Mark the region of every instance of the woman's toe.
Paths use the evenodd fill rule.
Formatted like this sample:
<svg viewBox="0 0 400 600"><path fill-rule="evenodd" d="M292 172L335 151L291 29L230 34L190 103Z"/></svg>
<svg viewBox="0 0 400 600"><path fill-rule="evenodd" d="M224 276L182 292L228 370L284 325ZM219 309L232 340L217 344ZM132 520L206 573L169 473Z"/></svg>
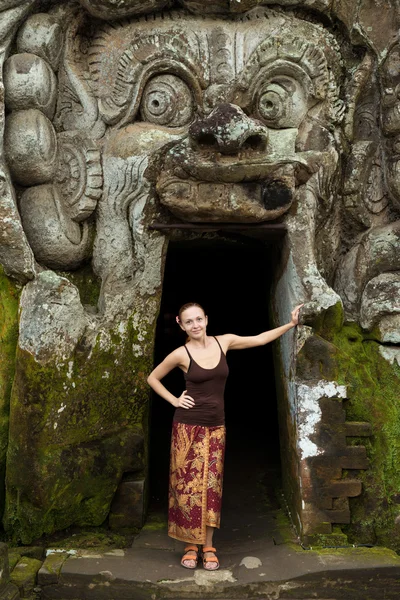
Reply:
<svg viewBox="0 0 400 600"><path fill-rule="evenodd" d="M196 565L195 560L186 560L182 563L188 568L194 568Z"/></svg>
<svg viewBox="0 0 400 600"><path fill-rule="evenodd" d="M216 570L218 567L218 563L217 559L214 554L205 553L207 554L208 561L205 561L204 566L206 570ZM209 559L212 559L215 558L215 561Z"/></svg>

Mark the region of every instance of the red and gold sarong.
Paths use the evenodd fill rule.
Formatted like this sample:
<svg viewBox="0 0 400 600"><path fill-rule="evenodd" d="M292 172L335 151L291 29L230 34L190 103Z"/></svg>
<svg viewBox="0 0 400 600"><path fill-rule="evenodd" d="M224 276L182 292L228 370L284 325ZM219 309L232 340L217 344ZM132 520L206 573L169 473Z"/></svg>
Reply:
<svg viewBox="0 0 400 600"><path fill-rule="evenodd" d="M169 493L168 536L184 542L199 544L206 544L206 525L219 528L222 496L223 470L225 447L225 426L208 427L174 422L172 431Z"/></svg>

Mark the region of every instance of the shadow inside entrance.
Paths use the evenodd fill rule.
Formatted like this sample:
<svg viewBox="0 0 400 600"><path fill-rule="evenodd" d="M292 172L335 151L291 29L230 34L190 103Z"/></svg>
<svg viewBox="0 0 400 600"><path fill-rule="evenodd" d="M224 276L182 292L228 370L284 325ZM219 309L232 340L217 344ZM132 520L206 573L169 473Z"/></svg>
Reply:
<svg viewBox="0 0 400 600"><path fill-rule="evenodd" d="M264 347L229 352L227 357L230 371L225 394L225 404L227 435L221 527L213 539L218 547L235 549L244 544L251 547L277 541L277 520L279 509L276 492L280 489L280 467L277 407L273 365L273 343ZM271 278L275 249L260 242L237 240L228 241L213 239L170 244L166 263L162 303L157 329L155 359L157 365L171 351L185 342L185 337L174 320L181 304L193 301L203 305L209 317L207 335L230 333L241 335L255 335L270 328L268 315ZM154 395L152 403L150 451L150 495L149 518L158 513L166 519L167 507L170 432L174 409L169 403ZM183 374L177 369L162 381L174 395L179 396L184 388Z"/></svg>

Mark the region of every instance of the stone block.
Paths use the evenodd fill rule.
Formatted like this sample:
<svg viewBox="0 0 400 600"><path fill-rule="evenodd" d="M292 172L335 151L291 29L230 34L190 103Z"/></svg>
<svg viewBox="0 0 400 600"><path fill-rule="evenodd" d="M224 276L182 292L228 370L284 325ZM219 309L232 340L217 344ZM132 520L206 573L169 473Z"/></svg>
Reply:
<svg viewBox="0 0 400 600"><path fill-rule="evenodd" d="M22 546L18 548L18 550L22 558L23 557L34 558L41 561L44 560L45 556L45 548L41 546Z"/></svg>
<svg viewBox="0 0 400 600"><path fill-rule="evenodd" d="M340 459L340 463L343 469L368 469L369 463L365 446L350 446L346 448L346 451Z"/></svg>
<svg viewBox="0 0 400 600"><path fill-rule="evenodd" d="M65 561L68 557L68 553L64 552L54 552L47 556L38 573L38 585L49 585L57 583L61 569Z"/></svg>
<svg viewBox="0 0 400 600"><path fill-rule="evenodd" d="M18 600L21 598L19 590L17 586L11 583L8 583L4 588L0 589L0 600Z"/></svg>
<svg viewBox="0 0 400 600"><path fill-rule="evenodd" d="M345 435L349 437L359 437L370 436L372 433L372 428L370 423L364 422L359 422L353 421L355 422L345 422Z"/></svg>
<svg viewBox="0 0 400 600"><path fill-rule="evenodd" d="M332 498L343 497L353 497L357 496L361 493L362 489L362 485L361 481L355 480L348 480L344 479L346 480L333 481L324 488L324 493L329 494Z"/></svg>
<svg viewBox="0 0 400 600"><path fill-rule="evenodd" d="M8 552L8 548L6 544L0 542L0 590L8 584L9 578L9 571Z"/></svg>
<svg viewBox="0 0 400 600"><path fill-rule="evenodd" d="M36 583L37 574L42 564L39 560L33 558L23 557L17 564L10 576L11 583L15 584L19 590L21 598L29 598L32 593Z"/></svg>
<svg viewBox="0 0 400 600"><path fill-rule="evenodd" d="M338 510L331 509L333 510L326 510L327 519L332 523L335 523L346 524L350 523L350 509Z"/></svg>
<svg viewBox="0 0 400 600"><path fill-rule="evenodd" d="M21 558L21 554L18 549L10 549L8 552L9 570L12 571Z"/></svg>
<svg viewBox="0 0 400 600"><path fill-rule="evenodd" d="M113 501L109 517L109 524L112 529L139 527L143 526L144 515L145 483L145 479L128 479L122 481L118 488Z"/></svg>

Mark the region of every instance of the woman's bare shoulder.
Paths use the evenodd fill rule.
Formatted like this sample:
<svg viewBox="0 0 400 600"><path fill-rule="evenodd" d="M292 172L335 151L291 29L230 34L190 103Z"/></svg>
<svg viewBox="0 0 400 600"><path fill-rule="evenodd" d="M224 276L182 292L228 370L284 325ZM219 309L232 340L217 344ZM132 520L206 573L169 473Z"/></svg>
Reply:
<svg viewBox="0 0 400 600"><path fill-rule="evenodd" d="M183 364L184 360L187 355L187 353L184 346L180 346L174 350L169 354L168 354L164 360L173 363L177 366Z"/></svg>
<svg viewBox="0 0 400 600"><path fill-rule="evenodd" d="M220 344L225 354L229 349L232 337L232 334L221 334L223 335L219 335L215 336L218 341Z"/></svg>

